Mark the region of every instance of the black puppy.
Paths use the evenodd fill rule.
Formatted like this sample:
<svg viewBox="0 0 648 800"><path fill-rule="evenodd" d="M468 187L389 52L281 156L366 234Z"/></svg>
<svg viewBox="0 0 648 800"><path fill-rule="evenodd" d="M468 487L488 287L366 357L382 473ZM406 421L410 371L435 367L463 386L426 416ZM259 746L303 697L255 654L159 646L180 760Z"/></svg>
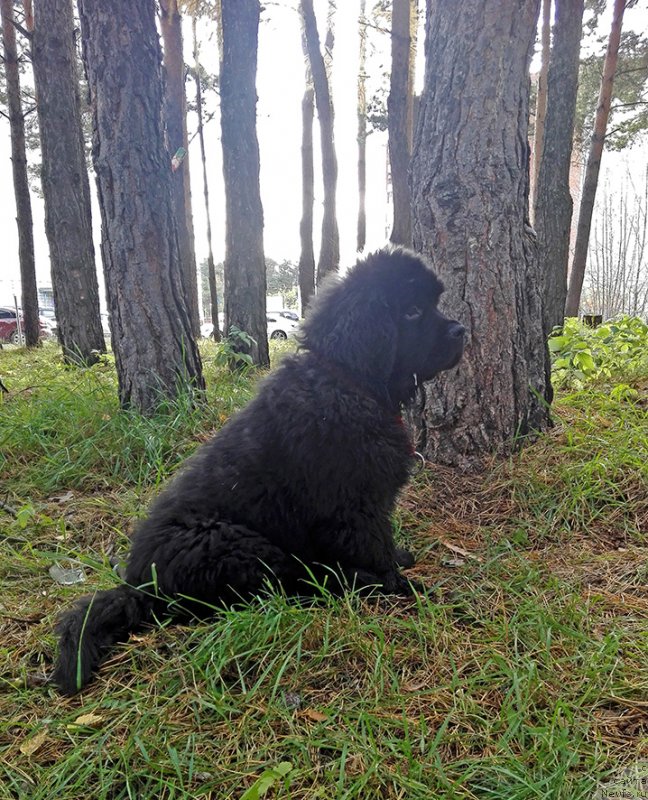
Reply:
<svg viewBox="0 0 648 800"><path fill-rule="evenodd" d="M359 587L376 586L383 592L409 595L413 589L398 568L413 564L411 553L395 550L390 517L398 491L407 480L414 451L401 419L400 406L414 396L416 385L457 364L463 352L464 328L441 314L436 306L443 287L428 265L413 253L399 249L380 251L357 263L343 279L337 279L318 295L301 331L301 352L286 359L261 385L257 396L191 459L153 504L134 536L124 585L84 598L57 623L61 641L53 679L62 692L71 694L84 687L112 646L155 617L191 613L202 615L215 605L231 604L262 591L267 582L280 583L286 592L304 595L319 581Z"/></svg>

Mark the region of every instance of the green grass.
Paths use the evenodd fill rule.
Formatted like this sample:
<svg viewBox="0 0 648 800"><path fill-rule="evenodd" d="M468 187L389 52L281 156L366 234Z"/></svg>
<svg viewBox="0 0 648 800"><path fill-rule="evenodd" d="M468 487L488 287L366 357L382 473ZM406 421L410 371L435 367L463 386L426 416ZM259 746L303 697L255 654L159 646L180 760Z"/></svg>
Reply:
<svg viewBox="0 0 648 800"><path fill-rule="evenodd" d="M590 799L605 774L648 755L648 557L645 550L648 527L648 379L633 376L630 392L595 383L578 393L557 398L555 429L508 461L493 462L483 474L459 476L437 467L419 474L401 500L395 522L397 536L418 552L413 574L429 586L428 597L409 600L347 596L302 606L275 593L194 626L165 626L131 638L81 697L63 700L44 683L56 645L52 629L57 614L83 592L115 581L109 560L125 554L129 529L161 482L253 392L253 377L233 377L219 365L216 346L206 343L203 353L208 384L208 404L197 410L181 400L165 414L147 420L117 410L115 375L109 361L84 371L63 369L53 347L33 353L0 351L0 374L11 391L0 403L0 500L19 514L0 511L0 798L81 800L225 798L321 798L429 800L433 798ZM83 562L88 581L82 586L60 587L47 574L52 563L73 556Z"/></svg>

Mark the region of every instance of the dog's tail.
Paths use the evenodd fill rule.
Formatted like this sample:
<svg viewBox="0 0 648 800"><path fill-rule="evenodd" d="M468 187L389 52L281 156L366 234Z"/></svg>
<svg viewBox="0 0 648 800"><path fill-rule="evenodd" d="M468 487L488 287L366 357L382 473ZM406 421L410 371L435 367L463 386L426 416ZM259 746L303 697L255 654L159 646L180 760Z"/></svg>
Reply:
<svg viewBox="0 0 648 800"><path fill-rule="evenodd" d="M127 585L123 585L116 588L104 591L82 598L70 611L63 615L57 624L56 630L60 637L58 656L52 677L53 681L62 693L71 695L81 690L91 679L93 674L115 644L126 641L131 633L136 631L152 618L155 598Z"/></svg>

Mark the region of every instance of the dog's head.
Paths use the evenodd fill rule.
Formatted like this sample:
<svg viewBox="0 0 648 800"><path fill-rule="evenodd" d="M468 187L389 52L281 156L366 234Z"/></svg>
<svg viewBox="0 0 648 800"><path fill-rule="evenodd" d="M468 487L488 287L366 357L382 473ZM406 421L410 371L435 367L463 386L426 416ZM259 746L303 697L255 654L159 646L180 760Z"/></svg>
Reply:
<svg viewBox="0 0 648 800"><path fill-rule="evenodd" d="M318 294L302 327L301 342L304 347L343 367L351 376L373 388L396 404L405 402L413 396L417 383L429 380L439 372L455 366L463 353L464 329L461 324L444 316L438 309L438 302L444 287L432 270L420 257L409 251L400 248L381 250L358 262L344 278L335 278Z"/></svg>

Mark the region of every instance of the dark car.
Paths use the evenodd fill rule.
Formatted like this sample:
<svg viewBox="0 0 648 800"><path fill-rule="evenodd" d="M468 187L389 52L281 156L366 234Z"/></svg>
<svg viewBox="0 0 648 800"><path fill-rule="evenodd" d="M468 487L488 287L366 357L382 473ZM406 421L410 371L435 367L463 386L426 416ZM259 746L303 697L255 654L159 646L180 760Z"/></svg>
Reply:
<svg viewBox="0 0 648 800"><path fill-rule="evenodd" d="M10 307L0 307L0 341L9 342L13 344L20 344L24 339L24 333L20 337L18 329L18 323L15 309ZM39 318L39 336L45 339L48 335L49 331L47 326L43 319ZM21 329L24 324L22 314L20 315Z"/></svg>

